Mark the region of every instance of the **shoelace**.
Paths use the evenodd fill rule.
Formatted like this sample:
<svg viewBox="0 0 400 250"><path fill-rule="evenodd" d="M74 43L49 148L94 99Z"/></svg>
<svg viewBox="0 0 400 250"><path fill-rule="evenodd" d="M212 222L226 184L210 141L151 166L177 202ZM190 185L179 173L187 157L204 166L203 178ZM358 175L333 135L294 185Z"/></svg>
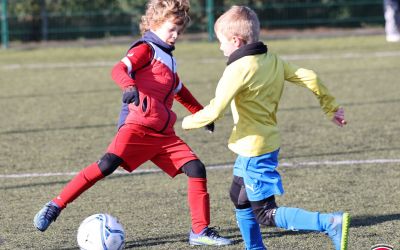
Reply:
<svg viewBox="0 0 400 250"><path fill-rule="evenodd" d="M45 212L44 217L49 220L53 219L55 221L59 214L59 209L56 207L51 205L47 205L47 208Z"/></svg>
<svg viewBox="0 0 400 250"><path fill-rule="evenodd" d="M326 235L333 236L337 234L338 228L338 224L341 228L343 222L342 221L342 217L336 215L332 218L331 225L330 224L329 229L324 232Z"/></svg>
<svg viewBox="0 0 400 250"><path fill-rule="evenodd" d="M220 238L220 236L218 232L216 231L220 229L216 227L209 227L206 232L205 234L210 237L213 238Z"/></svg>

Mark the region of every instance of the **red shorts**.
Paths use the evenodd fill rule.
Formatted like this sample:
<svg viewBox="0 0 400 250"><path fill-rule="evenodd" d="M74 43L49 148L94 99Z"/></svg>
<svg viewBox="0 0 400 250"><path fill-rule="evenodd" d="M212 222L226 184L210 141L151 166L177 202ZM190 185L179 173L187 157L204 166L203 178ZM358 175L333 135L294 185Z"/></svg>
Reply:
<svg viewBox="0 0 400 250"><path fill-rule="evenodd" d="M119 130L107 150L108 153L112 153L122 158L124 162L120 165L127 171L131 172L145 162L150 160L161 169L170 176L173 177L180 173L182 173L180 169L184 164L192 160L197 160L198 158L184 141L174 134L168 135L156 136L142 132L134 125L124 125Z"/></svg>

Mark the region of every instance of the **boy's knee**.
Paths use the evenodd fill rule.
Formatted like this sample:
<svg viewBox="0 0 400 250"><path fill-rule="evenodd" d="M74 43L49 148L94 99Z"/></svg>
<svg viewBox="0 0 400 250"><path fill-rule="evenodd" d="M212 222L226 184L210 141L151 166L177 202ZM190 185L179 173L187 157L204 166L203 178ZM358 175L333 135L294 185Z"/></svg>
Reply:
<svg viewBox="0 0 400 250"><path fill-rule="evenodd" d="M184 164L181 169L188 177L197 178L206 178L206 170L204 164L199 160L193 160Z"/></svg>
<svg viewBox="0 0 400 250"><path fill-rule="evenodd" d="M238 209L242 209L249 208L251 207L250 203L248 199L244 185L243 179L242 177L234 176L230 190L230 196L231 200L236 208Z"/></svg>
<svg viewBox="0 0 400 250"><path fill-rule="evenodd" d="M104 176L107 176L114 172L123 162L122 158L114 154L110 153L107 153L103 155L103 156L97 163L101 171Z"/></svg>
<svg viewBox="0 0 400 250"><path fill-rule="evenodd" d="M275 216L276 210L278 207L275 202L275 198L276 197L272 196L260 201L251 201L251 206L256 218L257 222L260 224L267 226L276 226L275 221Z"/></svg>

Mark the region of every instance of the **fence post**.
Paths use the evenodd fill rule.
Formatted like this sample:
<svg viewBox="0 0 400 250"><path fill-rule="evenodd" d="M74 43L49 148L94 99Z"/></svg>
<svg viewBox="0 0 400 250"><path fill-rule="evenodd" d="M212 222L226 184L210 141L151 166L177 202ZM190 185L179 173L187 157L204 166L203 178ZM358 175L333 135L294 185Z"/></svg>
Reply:
<svg viewBox="0 0 400 250"><path fill-rule="evenodd" d="M2 9L1 18L1 28L2 46L5 50L6 49L8 48L9 36L8 32L7 13L7 0L2 0L2 6L1 11Z"/></svg>
<svg viewBox="0 0 400 250"><path fill-rule="evenodd" d="M49 40L48 39L48 15L46 6L46 2L45 0L41 0L40 3L40 8L41 26L42 40L45 41Z"/></svg>
<svg viewBox="0 0 400 250"><path fill-rule="evenodd" d="M214 22L214 0L207 0L206 5L206 11L208 23L207 28L208 26L208 39L209 41L213 41L214 39L214 28L213 30Z"/></svg>

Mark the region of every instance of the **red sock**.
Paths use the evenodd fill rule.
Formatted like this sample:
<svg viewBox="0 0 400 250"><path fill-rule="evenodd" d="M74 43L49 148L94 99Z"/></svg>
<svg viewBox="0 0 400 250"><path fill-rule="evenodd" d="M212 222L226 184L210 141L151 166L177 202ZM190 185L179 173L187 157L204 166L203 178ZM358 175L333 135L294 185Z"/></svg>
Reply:
<svg viewBox="0 0 400 250"><path fill-rule="evenodd" d="M189 176L188 183L188 200L192 221L192 229L194 233L199 233L206 227L210 224L210 212L209 195L207 192L207 179L203 178L190 178Z"/></svg>
<svg viewBox="0 0 400 250"><path fill-rule="evenodd" d="M79 172L63 189L59 195L55 198L53 200L60 208L64 208L70 203L74 200L85 191L95 184L96 182L104 177L97 163L93 163Z"/></svg>

